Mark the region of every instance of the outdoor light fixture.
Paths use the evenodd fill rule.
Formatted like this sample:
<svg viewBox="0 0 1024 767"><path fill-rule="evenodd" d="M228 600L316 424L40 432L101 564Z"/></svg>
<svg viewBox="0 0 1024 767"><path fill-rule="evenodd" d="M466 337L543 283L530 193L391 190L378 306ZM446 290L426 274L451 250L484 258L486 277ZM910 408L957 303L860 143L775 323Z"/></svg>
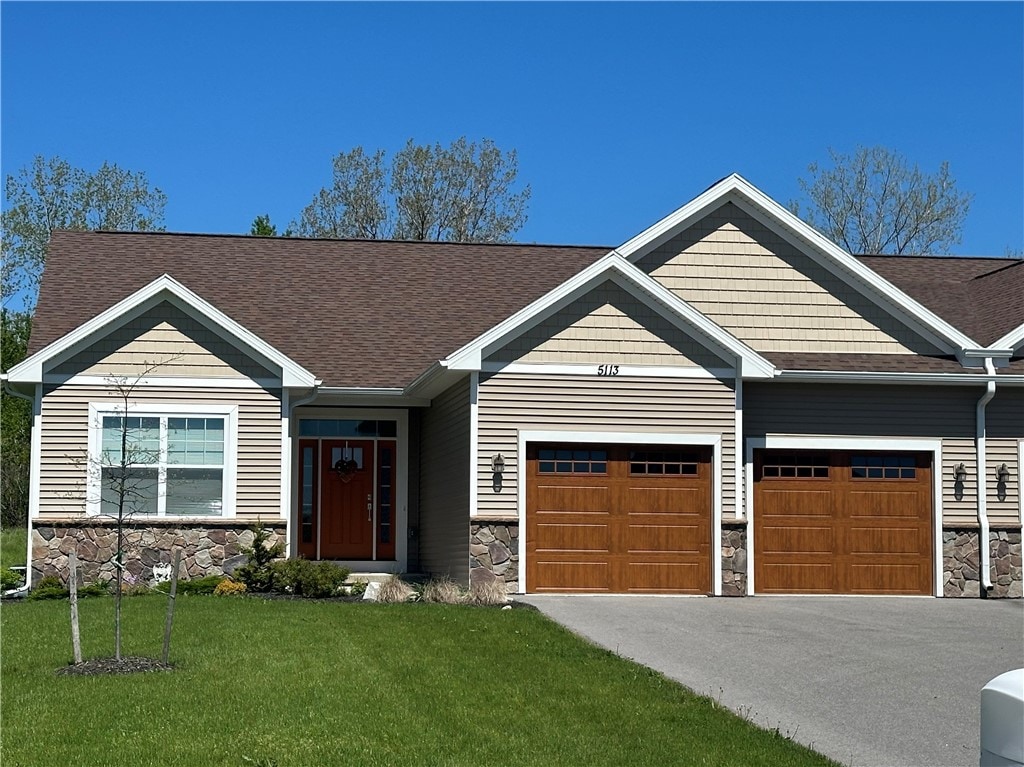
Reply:
<svg viewBox="0 0 1024 767"><path fill-rule="evenodd" d="M1010 473L1007 465L1005 462L996 467L996 476L997 480L1001 482L1005 482L1009 479Z"/></svg>
<svg viewBox="0 0 1024 767"><path fill-rule="evenodd" d="M954 478L956 482L965 482L967 478L967 470L965 464L962 462L955 467L954 474Z"/></svg>
<svg viewBox="0 0 1024 767"><path fill-rule="evenodd" d="M498 474L503 473L505 466L505 462L502 454L499 453L491 457L491 468L493 473Z"/></svg>

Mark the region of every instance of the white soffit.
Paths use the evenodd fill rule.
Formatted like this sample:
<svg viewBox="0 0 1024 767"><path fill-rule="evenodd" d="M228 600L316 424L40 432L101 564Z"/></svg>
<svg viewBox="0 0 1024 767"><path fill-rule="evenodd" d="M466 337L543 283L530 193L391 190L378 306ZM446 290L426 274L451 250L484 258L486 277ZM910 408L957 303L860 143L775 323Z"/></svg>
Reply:
<svg viewBox="0 0 1024 767"><path fill-rule="evenodd" d="M865 265L755 187L735 172L714 185L693 200L623 244L616 250L634 263L723 204L732 202L807 254L822 266L869 298L894 313L927 338L950 354L979 346L973 340Z"/></svg>
<svg viewBox="0 0 1024 767"><path fill-rule="evenodd" d="M56 340L9 370L8 377L12 382L39 382L43 380L43 369L45 365L72 355L163 301L170 302L234 345L264 364L281 370L282 387L313 387L318 380L312 373L239 324L201 297L165 273L150 283L62 337Z"/></svg>

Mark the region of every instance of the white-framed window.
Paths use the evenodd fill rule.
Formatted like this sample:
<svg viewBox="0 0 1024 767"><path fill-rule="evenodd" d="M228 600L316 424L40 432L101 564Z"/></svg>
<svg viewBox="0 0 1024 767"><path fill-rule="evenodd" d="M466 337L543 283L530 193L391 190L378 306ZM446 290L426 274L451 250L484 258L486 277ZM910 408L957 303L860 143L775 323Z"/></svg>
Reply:
<svg viewBox="0 0 1024 767"><path fill-rule="evenodd" d="M126 414L122 405L114 403L90 403L87 511L95 515L115 516L123 496L125 513L135 516L198 517L234 517L235 460L237 440L237 407L221 405L130 405Z"/></svg>

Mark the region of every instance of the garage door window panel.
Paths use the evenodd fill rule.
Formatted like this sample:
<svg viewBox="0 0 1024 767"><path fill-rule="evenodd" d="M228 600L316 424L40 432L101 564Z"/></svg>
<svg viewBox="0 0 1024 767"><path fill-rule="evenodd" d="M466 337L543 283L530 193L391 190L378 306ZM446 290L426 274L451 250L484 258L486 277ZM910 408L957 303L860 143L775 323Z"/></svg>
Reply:
<svg viewBox="0 0 1024 767"><path fill-rule="evenodd" d="M886 455L882 454L860 455L851 455L851 478L855 480L862 479L912 480L917 478L916 461L914 455Z"/></svg>
<svg viewBox="0 0 1024 767"><path fill-rule="evenodd" d="M773 453L765 459L762 469L762 477L766 479L828 479L830 475L830 459L828 453L793 452L795 453Z"/></svg>
<svg viewBox="0 0 1024 767"><path fill-rule="evenodd" d="M538 450L538 471L542 474L607 474L607 450L600 449L547 448Z"/></svg>

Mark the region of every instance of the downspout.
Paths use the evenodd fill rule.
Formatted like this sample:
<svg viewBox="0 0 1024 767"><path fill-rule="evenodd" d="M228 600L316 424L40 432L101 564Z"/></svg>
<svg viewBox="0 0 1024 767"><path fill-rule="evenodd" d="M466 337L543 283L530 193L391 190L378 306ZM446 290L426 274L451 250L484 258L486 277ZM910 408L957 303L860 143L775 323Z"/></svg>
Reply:
<svg viewBox="0 0 1024 767"><path fill-rule="evenodd" d="M984 593L990 591L993 587L991 580L990 563L989 522L987 515L987 469L986 446L986 406L993 398L996 390L995 371L991 357L983 359L986 373L991 377L986 384L986 390L976 405L976 450L977 472L977 513L979 525L980 582Z"/></svg>
<svg viewBox="0 0 1024 767"><path fill-rule="evenodd" d="M29 580L32 575L32 515L31 510L25 523L29 533L28 537L29 541L25 569L25 584L14 589L9 589L3 593L3 597L23 597L29 593L30 585ZM3 376L3 390L12 396L32 402L32 428L36 429L36 397L25 394L11 387L6 372ZM39 458L30 455L30 462ZM11 567L12 570L17 571L18 567ZM29 507L33 506L30 501ZM32 492L30 488L30 496Z"/></svg>

